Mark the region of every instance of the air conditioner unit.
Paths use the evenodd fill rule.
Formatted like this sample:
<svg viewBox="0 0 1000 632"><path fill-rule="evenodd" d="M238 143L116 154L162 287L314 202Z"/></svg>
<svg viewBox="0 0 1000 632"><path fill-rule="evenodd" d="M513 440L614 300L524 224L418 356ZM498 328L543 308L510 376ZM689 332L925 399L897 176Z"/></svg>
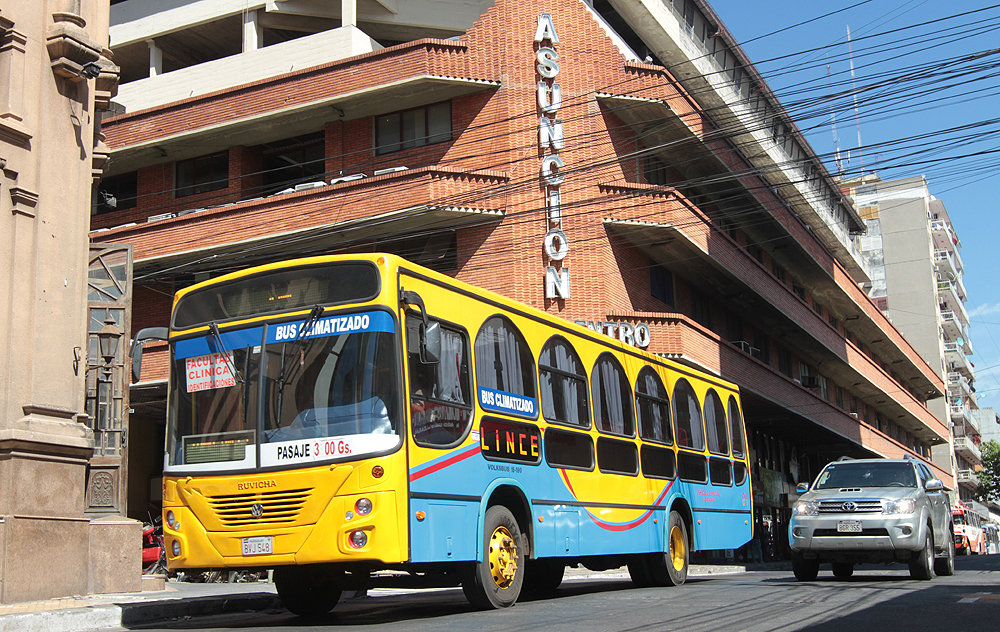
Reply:
<svg viewBox="0 0 1000 632"><path fill-rule="evenodd" d="M801 383L804 387L809 388L816 388L820 386L820 380L819 376L803 376L801 379Z"/></svg>
<svg viewBox="0 0 1000 632"><path fill-rule="evenodd" d="M175 213L169 212L168 213L164 213L156 215L150 216L146 219L147 223L154 222L175 217Z"/></svg>
<svg viewBox="0 0 1000 632"><path fill-rule="evenodd" d="M759 360L763 360L763 355L761 349L754 347L750 347L749 354L753 357Z"/></svg>
<svg viewBox="0 0 1000 632"><path fill-rule="evenodd" d="M182 216L203 211L207 209L203 207L200 208L187 209L177 212L177 216Z"/></svg>
<svg viewBox="0 0 1000 632"><path fill-rule="evenodd" d="M331 179L329 184L331 185L358 180L367 177L363 172L358 174L354 174L347 176L342 176L335 178Z"/></svg>
<svg viewBox="0 0 1000 632"><path fill-rule="evenodd" d="M408 167L404 166L399 166L397 167L393 167L375 170L373 174L374 176L378 176L385 175L402 171L408 170Z"/></svg>
<svg viewBox="0 0 1000 632"><path fill-rule="evenodd" d="M326 183L322 181L316 182L311 182L296 184L294 188L295 192L310 190L325 187Z"/></svg>

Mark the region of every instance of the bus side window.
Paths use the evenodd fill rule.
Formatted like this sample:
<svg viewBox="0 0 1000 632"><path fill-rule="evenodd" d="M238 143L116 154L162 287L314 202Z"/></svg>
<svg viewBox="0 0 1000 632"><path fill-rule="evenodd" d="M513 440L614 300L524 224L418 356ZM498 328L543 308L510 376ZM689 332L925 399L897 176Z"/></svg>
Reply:
<svg viewBox="0 0 1000 632"><path fill-rule="evenodd" d="M560 336L554 336L544 346L539 357L540 397L542 413L545 420L589 429L590 419L587 392L587 377L580 358L568 341Z"/></svg>
<svg viewBox="0 0 1000 632"><path fill-rule="evenodd" d="M413 438L417 444L429 447L448 447L454 445L465 436L473 416L470 395L469 353L467 340L464 333L441 325L441 361L434 364L424 364L421 360L418 347L408 342L418 338L420 329L423 325L421 318L408 315L406 321L408 345L408 358L411 418Z"/></svg>
<svg viewBox="0 0 1000 632"><path fill-rule="evenodd" d="M659 375L649 366L642 368L638 376L635 389L636 409L640 436L645 440L672 445L673 439L670 416L670 399Z"/></svg>
<svg viewBox="0 0 1000 632"><path fill-rule="evenodd" d="M714 389L709 389L706 395L704 408L705 422L708 438L708 448L711 453L728 456L729 452L726 412L721 400Z"/></svg>
<svg viewBox="0 0 1000 632"><path fill-rule="evenodd" d="M673 402L673 414L675 425L675 433L678 446L698 450L704 450L704 437L701 411L698 399L693 389L685 378L681 378L675 383Z"/></svg>
<svg viewBox="0 0 1000 632"><path fill-rule="evenodd" d="M601 432L627 437L635 437L635 428L631 386L624 370L619 361L609 353L601 353L594 366L591 377L591 385L595 422Z"/></svg>
<svg viewBox="0 0 1000 632"><path fill-rule="evenodd" d="M731 395L728 404L733 456L737 458L743 458L745 455L745 447L743 421L739 406L737 402L736 397Z"/></svg>
<svg viewBox="0 0 1000 632"><path fill-rule="evenodd" d="M501 316L493 316L485 321L476 337L475 352L476 379L478 386L533 398L536 396L535 363L531 352L522 334L510 320Z"/></svg>

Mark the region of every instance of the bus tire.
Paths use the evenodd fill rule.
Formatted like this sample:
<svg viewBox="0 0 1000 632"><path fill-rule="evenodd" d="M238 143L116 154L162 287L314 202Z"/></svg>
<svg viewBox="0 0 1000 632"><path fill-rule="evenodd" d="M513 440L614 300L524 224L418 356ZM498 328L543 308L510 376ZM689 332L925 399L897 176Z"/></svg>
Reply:
<svg viewBox="0 0 1000 632"><path fill-rule="evenodd" d="M690 556L690 549L686 523L678 511L672 510L669 515L667 525L667 552L652 554L646 558L647 572L652 586L678 586L685 583L689 568Z"/></svg>
<svg viewBox="0 0 1000 632"><path fill-rule="evenodd" d="M326 614L334 608L339 600L342 592L336 582L336 577L325 567L317 565L313 566L282 566L274 569L273 578L277 592L284 607L294 614L301 616L318 616Z"/></svg>
<svg viewBox="0 0 1000 632"><path fill-rule="evenodd" d="M497 609L514 605L520 593L525 575L525 568L520 556L521 531L517 522L513 515L504 505L494 505L487 510L484 521L483 561L474 563L462 583L463 591L470 604L481 609Z"/></svg>
<svg viewBox="0 0 1000 632"><path fill-rule="evenodd" d="M562 582L566 565L561 559L555 558L528 559L525 566L525 575L521 590L522 594L530 596L543 596L552 594Z"/></svg>
<svg viewBox="0 0 1000 632"><path fill-rule="evenodd" d="M653 583L649 570L649 562L646 555L634 555L629 557L627 564L627 568L631 579L634 585L639 588L651 587Z"/></svg>

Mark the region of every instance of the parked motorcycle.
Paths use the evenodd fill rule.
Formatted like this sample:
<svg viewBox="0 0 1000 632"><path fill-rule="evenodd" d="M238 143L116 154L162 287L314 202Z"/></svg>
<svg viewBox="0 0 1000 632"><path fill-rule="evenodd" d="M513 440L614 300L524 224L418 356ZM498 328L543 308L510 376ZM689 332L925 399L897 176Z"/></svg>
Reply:
<svg viewBox="0 0 1000 632"><path fill-rule="evenodd" d="M157 516L148 523L144 523L142 535L142 575L148 575L167 574L167 565L161 516Z"/></svg>

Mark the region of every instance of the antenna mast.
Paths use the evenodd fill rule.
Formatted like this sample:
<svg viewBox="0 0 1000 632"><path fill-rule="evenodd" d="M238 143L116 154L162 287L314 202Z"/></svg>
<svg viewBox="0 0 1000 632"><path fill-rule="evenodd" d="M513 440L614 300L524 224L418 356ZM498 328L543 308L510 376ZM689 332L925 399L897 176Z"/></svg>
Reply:
<svg viewBox="0 0 1000 632"><path fill-rule="evenodd" d="M860 175L863 179L864 170L863 165L862 145L856 87L855 82L855 73L850 28L847 24L847 33L852 84L852 89L857 133L858 151L860 170Z"/></svg>
<svg viewBox="0 0 1000 632"><path fill-rule="evenodd" d="M837 170L838 176L843 177L845 172L840 153L839 139L836 124L836 112L833 97L833 90L830 64L827 62L826 67L830 105L831 124L834 148L834 158ZM825 56L828 58L828 54Z"/></svg>

